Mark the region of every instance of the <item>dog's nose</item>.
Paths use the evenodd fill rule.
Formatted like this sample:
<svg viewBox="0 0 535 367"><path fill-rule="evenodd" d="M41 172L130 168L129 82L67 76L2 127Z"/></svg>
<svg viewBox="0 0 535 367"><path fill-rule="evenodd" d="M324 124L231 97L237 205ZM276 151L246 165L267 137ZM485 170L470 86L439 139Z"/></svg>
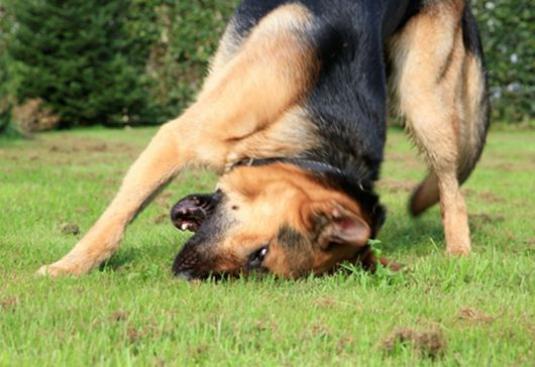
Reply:
<svg viewBox="0 0 535 367"><path fill-rule="evenodd" d="M202 206L202 202L200 198L196 196L190 196L178 202L172 209L170 215L172 221L177 228L183 231L188 230L194 232L198 229L202 222L206 217L206 209Z"/></svg>
<svg viewBox="0 0 535 367"><path fill-rule="evenodd" d="M199 208L200 204L199 200L195 196L191 196L184 199L180 201L172 208L171 213L171 218L173 222L177 221Z"/></svg>

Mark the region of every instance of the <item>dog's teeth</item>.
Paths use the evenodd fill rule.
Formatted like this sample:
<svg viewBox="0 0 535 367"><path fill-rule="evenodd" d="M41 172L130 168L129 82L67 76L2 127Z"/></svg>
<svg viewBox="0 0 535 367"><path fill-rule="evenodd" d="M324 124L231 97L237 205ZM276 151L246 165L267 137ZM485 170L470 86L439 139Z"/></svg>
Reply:
<svg viewBox="0 0 535 367"><path fill-rule="evenodd" d="M188 229L188 224L186 223L182 223L180 227L181 230L184 231Z"/></svg>
<svg viewBox="0 0 535 367"><path fill-rule="evenodd" d="M261 257L262 256L265 256L267 254L268 250L267 248L263 248L260 252Z"/></svg>

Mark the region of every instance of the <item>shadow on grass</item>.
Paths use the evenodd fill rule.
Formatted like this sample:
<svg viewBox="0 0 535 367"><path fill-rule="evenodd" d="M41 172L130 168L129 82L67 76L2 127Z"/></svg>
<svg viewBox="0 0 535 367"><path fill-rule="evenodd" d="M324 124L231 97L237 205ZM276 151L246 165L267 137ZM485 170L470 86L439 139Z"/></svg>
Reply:
<svg viewBox="0 0 535 367"><path fill-rule="evenodd" d="M121 251L110 258L99 266L99 271L103 272L106 271L118 271L129 263L131 263L134 259L142 257L142 250L135 248L130 248Z"/></svg>
<svg viewBox="0 0 535 367"><path fill-rule="evenodd" d="M419 253L423 252L427 253L433 250L433 244L439 246L443 243L444 233L440 219L434 218L432 214L428 216L415 219L410 219L397 217L393 217L391 223L386 225L380 233L379 238L382 242L381 247L386 251L407 252L417 250Z"/></svg>
<svg viewBox="0 0 535 367"><path fill-rule="evenodd" d="M402 217L401 215L393 216L391 219L380 233L379 238L382 243L381 247L386 251L396 251L401 252L416 251L419 255L431 252L434 248L441 251L445 249L444 231L439 212L424 213L422 217L416 218ZM505 220L502 215L472 214L468 217L472 240L476 237L483 237L492 236L493 230Z"/></svg>
<svg viewBox="0 0 535 367"><path fill-rule="evenodd" d="M148 245L132 248L126 248L122 249L106 261L99 266L99 271L104 272L109 271L118 272L131 269L131 265L136 262L138 263L143 262L144 265L149 265L156 262L161 263L161 258L167 256L169 259L169 269L171 269L172 262L176 253L176 248L168 244L163 244L161 245ZM163 255L161 254L169 254L167 255Z"/></svg>

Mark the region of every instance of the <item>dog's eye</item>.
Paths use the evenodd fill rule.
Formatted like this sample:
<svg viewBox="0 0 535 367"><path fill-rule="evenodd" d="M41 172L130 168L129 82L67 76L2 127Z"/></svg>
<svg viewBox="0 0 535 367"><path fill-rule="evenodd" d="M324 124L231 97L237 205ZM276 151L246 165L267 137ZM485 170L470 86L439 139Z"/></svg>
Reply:
<svg viewBox="0 0 535 367"><path fill-rule="evenodd" d="M247 266L247 268L252 269L259 268L262 264L269 250L267 245L265 245L256 250L252 253L250 255L248 259Z"/></svg>

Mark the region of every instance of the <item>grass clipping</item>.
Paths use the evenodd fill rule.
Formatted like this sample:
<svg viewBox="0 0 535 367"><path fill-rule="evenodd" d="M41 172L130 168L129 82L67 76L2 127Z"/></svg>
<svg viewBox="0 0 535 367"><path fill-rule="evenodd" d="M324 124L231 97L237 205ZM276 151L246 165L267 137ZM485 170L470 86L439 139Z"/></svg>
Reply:
<svg viewBox="0 0 535 367"><path fill-rule="evenodd" d="M434 359L443 355L447 347L447 343L442 330L436 328L432 328L428 330L416 330L409 328L398 328L385 338L381 344L381 347L385 352L390 354L395 352L400 347L405 347L409 346L422 357L426 357Z"/></svg>

